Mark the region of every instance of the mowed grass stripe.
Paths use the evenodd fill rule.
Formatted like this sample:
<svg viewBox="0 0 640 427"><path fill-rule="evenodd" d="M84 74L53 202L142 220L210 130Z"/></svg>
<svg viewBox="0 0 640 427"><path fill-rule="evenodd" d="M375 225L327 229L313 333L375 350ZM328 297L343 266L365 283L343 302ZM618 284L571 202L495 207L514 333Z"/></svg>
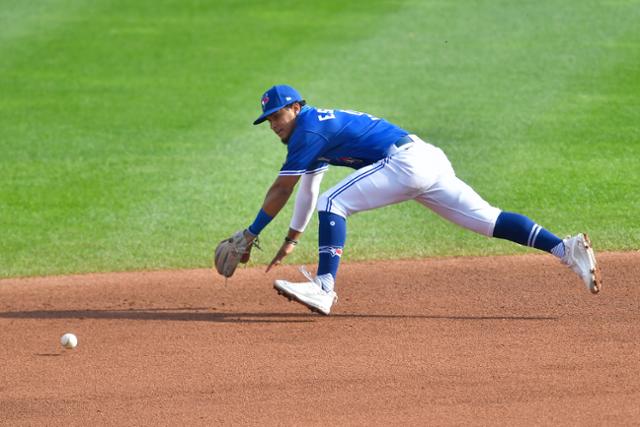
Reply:
<svg viewBox="0 0 640 427"><path fill-rule="evenodd" d="M7 231L1 242L0 275L208 266L211 248L220 239L252 219L286 152L265 125L260 130L249 125L258 112L258 95L272 83L290 82L317 106L362 109L394 121L443 147L461 176L501 208L521 210L560 234L585 226L606 248L633 248L637 241L630 220L614 224L606 218L608 203L617 200L617 212L625 212L624 187L617 171L605 166L626 154L629 160L620 164L634 169L639 140L633 126L615 126L621 139L629 140L629 147L599 140L608 151L596 158L586 122L595 122L594 135L613 133L613 124L633 123L638 109L628 109L629 100L620 99L620 107L629 113L623 118L607 110L607 96L594 108L593 98L584 99L584 87L605 93L624 84L632 96L639 93L627 73L623 78L614 70L636 69L638 46L633 24L639 9L633 2L569 2L565 7L549 1L529 5L497 4L495 2L374 2L365 6L336 2L308 5L291 2L101 2L96 9L73 17L73 25L55 29L55 37L32 39L31 49L23 45L10 67L2 68L8 96L0 103L2 125L7 131L0 146L10 154L0 165L7 170L0 189L0 222ZM411 202L351 217L346 260L524 251L509 243L494 242L455 227ZM269 262L288 225L290 206L264 233L265 253L256 252L254 262ZM316 219L290 262L315 262ZM593 158L591 166L606 173L584 177L583 165L566 161L575 158ZM325 179L324 189L348 172L333 167ZM586 119L576 132L575 114ZM592 197L584 189L607 198Z"/></svg>

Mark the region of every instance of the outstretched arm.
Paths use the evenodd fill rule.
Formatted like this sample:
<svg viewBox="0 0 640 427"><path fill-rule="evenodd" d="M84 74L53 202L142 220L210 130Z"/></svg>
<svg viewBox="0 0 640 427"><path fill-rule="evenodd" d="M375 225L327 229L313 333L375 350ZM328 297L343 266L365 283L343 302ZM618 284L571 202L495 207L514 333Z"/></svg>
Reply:
<svg viewBox="0 0 640 427"><path fill-rule="evenodd" d="M299 176L278 176L267 192L266 196L261 209L253 223L246 229L252 241L280 211L287 202L292 193L295 186L299 179Z"/></svg>
<svg viewBox="0 0 640 427"><path fill-rule="evenodd" d="M296 198L293 215L287 236L281 247L265 271L267 272L276 265L279 265L286 256L293 252L313 213L316 205L324 170L311 174L304 174L301 179Z"/></svg>
<svg viewBox="0 0 640 427"><path fill-rule="evenodd" d="M255 239L262 230L279 212L288 200L300 176L278 176L268 191L261 209L253 223L247 229L239 231L229 238L224 240L216 247L215 256L215 266L217 271L225 277L231 277L236 269L238 263L245 263L249 261L252 247Z"/></svg>
<svg viewBox="0 0 640 427"><path fill-rule="evenodd" d="M301 176L278 176L268 191L263 204L262 209L273 218L277 215L287 202L293 191L300 177Z"/></svg>

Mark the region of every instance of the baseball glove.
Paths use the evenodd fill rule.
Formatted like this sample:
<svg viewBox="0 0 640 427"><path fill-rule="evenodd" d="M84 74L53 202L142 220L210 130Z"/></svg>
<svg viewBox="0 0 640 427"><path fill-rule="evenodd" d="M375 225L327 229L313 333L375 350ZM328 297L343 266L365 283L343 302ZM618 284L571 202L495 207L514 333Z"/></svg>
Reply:
<svg viewBox="0 0 640 427"><path fill-rule="evenodd" d="M253 245L259 248L257 238L251 241L244 235L244 230L240 230L235 233L229 238L222 241L217 246L215 251L214 262L217 272L227 278L231 277L234 273L239 263L247 263L250 257L250 252Z"/></svg>

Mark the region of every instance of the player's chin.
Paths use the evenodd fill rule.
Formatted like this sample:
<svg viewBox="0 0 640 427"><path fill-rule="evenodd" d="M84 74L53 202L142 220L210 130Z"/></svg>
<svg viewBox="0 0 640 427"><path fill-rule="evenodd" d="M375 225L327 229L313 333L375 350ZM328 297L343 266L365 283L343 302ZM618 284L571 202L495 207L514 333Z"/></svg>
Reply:
<svg viewBox="0 0 640 427"><path fill-rule="evenodd" d="M283 137L281 133L277 132L274 129L274 132L279 139L280 137L280 139L283 144L287 144L289 139L289 136Z"/></svg>

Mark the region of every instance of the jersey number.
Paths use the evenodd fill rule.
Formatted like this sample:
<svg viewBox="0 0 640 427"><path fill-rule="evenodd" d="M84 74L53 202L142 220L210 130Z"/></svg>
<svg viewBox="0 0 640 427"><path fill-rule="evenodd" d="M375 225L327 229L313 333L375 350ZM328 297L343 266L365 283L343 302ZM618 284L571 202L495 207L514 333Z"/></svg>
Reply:
<svg viewBox="0 0 640 427"><path fill-rule="evenodd" d="M334 110L328 109L317 109L319 121L323 121L333 119L335 118L335 115Z"/></svg>
<svg viewBox="0 0 640 427"><path fill-rule="evenodd" d="M335 118L335 114L334 110L328 109L317 109L318 115L318 120L323 121L333 119ZM368 116L372 120L378 120L380 119L369 114L355 111L351 110L337 110L345 113L359 116L364 115Z"/></svg>

